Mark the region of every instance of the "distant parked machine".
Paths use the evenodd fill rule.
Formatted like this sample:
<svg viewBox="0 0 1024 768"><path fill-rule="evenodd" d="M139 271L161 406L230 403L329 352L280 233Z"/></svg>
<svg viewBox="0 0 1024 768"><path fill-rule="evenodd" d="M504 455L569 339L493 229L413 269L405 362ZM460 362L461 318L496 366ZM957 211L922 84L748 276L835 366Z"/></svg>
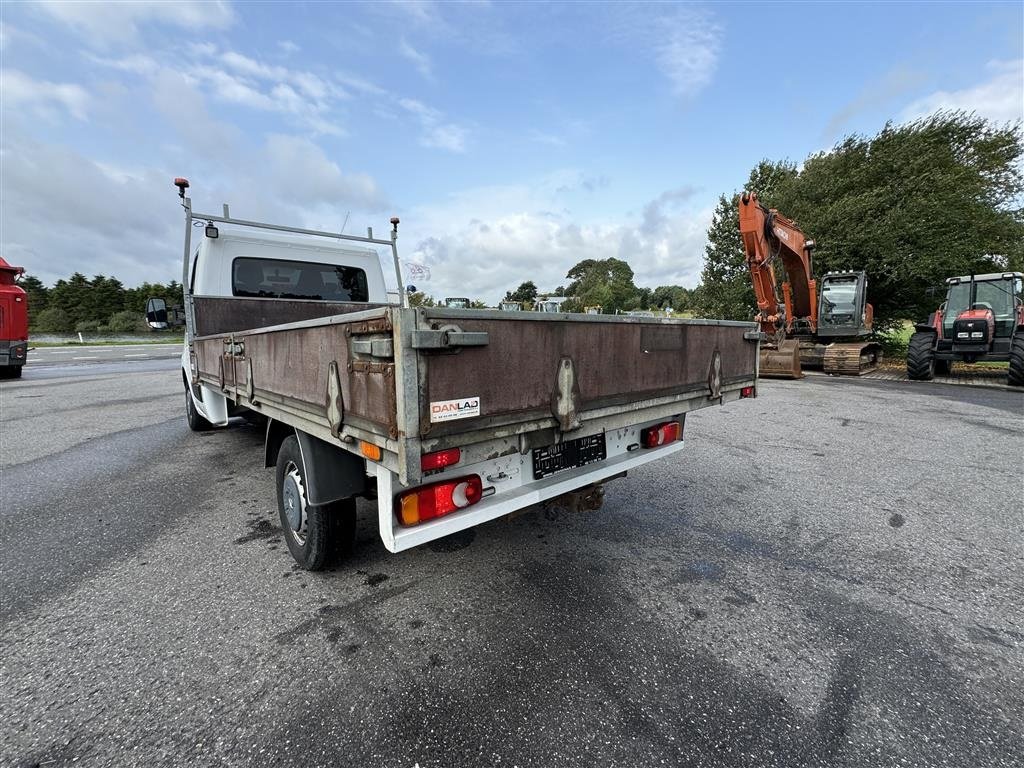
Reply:
<svg viewBox="0 0 1024 768"><path fill-rule="evenodd" d="M744 192L739 203L740 230L759 310L755 318L768 339L761 349L760 376L800 379L803 367L822 368L826 373L858 375L874 370L881 361L881 345L868 339L872 332L874 307L866 301L867 277L864 271L827 272L822 278L820 292L812 275L811 254L815 245L793 221L759 203L756 194ZM786 275L780 300L775 270L780 261Z"/></svg>
<svg viewBox="0 0 1024 768"><path fill-rule="evenodd" d="M28 338L28 305L26 292L17 283L17 279L25 270L21 267L10 266L7 261L0 257L0 378L19 378L27 358Z"/></svg>
<svg viewBox="0 0 1024 768"><path fill-rule="evenodd" d="M513 312L523 311L523 303L516 301L501 301L499 304L500 311Z"/></svg>
<svg viewBox="0 0 1024 768"><path fill-rule="evenodd" d="M471 308L472 301L468 298L460 297L450 297L445 299L445 308L466 309Z"/></svg>
<svg viewBox="0 0 1024 768"><path fill-rule="evenodd" d="M946 300L929 318L927 323L917 325L909 343L907 358L907 377L916 380L931 380L936 373L949 374L953 362L973 363L991 361L1009 361L1008 384L1024 387L1024 272L1006 272L949 278Z"/></svg>
<svg viewBox="0 0 1024 768"><path fill-rule="evenodd" d="M562 304L569 300L570 297L554 296L543 296L538 299L534 306L534 311L542 312L557 313L562 311Z"/></svg>

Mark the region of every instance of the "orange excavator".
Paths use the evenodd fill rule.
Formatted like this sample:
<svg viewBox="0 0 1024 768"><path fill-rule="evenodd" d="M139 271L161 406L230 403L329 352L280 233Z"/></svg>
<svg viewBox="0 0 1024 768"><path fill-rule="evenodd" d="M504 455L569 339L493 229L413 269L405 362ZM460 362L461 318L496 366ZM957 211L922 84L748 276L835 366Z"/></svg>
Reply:
<svg viewBox="0 0 1024 768"><path fill-rule="evenodd" d="M756 320L768 339L761 349L760 376L781 378L801 378L803 368L819 368L830 374L861 375L877 368L882 358L881 346L868 338L872 334L873 308L866 300L867 277L864 271L829 272L822 276L820 291L812 273L811 255L815 245L793 221L759 203L755 193L743 192L739 204L739 227L758 305ZM776 271L780 265L786 276L780 300Z"/></svg>

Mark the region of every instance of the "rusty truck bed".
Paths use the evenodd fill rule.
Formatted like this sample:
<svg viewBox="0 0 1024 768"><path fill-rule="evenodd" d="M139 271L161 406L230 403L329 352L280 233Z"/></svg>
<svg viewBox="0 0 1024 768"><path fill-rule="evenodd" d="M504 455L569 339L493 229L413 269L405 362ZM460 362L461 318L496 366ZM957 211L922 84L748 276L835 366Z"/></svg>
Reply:
<svg viewBox="0 0 1024 768"><path fill-rule="evenodd" d="M425 308L374 307L265 300L197 299L215 305L205 311L220 318L225 329L194 339L193 378L228 395L231 400L335 443L367 440L385 448L385 462L406 483L418 481L420 452L540 432L548 442L582 428L590 420L628 414L680 413L733 399L756 379L759 335L753 323L592 315ZM240 330L236 311L264 319L310 318L249 330ZM266 311L254 311L254 300L281 304ZM317 312L332 312L326 317L308 317Z"/></svg>

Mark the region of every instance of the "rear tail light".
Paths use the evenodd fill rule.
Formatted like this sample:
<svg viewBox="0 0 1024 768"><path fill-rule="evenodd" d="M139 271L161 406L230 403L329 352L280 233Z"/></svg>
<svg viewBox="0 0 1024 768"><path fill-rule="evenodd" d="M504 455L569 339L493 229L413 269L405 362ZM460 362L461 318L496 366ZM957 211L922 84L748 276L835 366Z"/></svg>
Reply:
<svg viewBox="0 0 1024 768"><path fill-rule="evenodd" d="M746 386L741 389L740 394L741 398L749 398L756 397L756 390L754 386Z"/></svg>
<svg viewBox="0 0 1024 768"><path fill-rule="evenodd" d="M422 471L439 470L457 464L461 459L461 451L458 447L445 450L428 453L421 456L421 467Z"/></svg>
<svg viewBox="0 0 1024 768"><path fill-rule="evenodd" d="M396 500L396 512L402 525L410 526L446 515L473 505L481 500L483 496L482 480L479 476L473 475L424 486L403 493Z"/></svg>
<svg viewBox="0 0 1024 768"><path fill-rule="evenodd" d="M646 448L651 448L660 446L677 441L680 437L682 433L682 427L680 422L668 422L646 428L641 431L641 444Z"/></svg>

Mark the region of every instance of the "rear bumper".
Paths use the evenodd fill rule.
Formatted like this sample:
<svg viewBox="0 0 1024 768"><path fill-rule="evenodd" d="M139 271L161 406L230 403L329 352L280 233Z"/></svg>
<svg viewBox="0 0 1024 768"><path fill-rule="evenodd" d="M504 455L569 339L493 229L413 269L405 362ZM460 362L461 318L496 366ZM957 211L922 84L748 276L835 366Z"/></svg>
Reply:
<svg viewBox="0 0 1024 768"><path fill-rule="evenodd" d="M16 342L6 341L0 341L0 366L18 366L22 365L26 362L28 343L27 341Z"/></svg>
<svg viewBox="0 0 1024 768"><path fill-rule="evenodd" d="M380 533L386 547L392 552L398 552L550 500L581 488L610 479L652 461L669 456L682 450L685 442L681 441L657 448L629 452L614 456L599 463L564 471L550 477L526 483L513 490L497 494L464 511L408 528L396 524L390 500L399 489L394 474L382 467L377 467Z"/></svg>

